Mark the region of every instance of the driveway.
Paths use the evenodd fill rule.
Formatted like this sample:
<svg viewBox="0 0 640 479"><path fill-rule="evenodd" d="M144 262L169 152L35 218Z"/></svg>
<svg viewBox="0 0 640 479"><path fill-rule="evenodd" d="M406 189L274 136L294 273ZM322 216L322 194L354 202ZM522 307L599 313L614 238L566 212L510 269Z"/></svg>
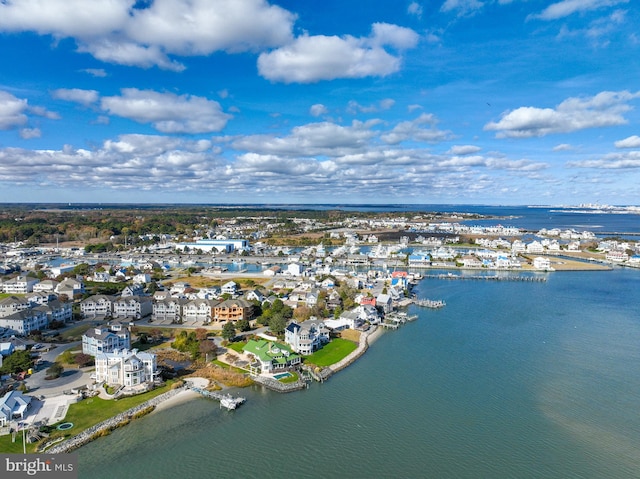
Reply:
<svg viewBox="0 0 640 479"><path fill-rule="evenodd" d="M90 378L90 373L77 369L66 369L60 377L56 379L50 380L45 379L46 375L46 371L54 362L58 355L69 349L80 347L81 342L75 342L59 345L50 351L41 353L42 363L37 371L25 380L30 395L50 397L59 395L68 390L82 386L85 386L93 382Z"/></svg>

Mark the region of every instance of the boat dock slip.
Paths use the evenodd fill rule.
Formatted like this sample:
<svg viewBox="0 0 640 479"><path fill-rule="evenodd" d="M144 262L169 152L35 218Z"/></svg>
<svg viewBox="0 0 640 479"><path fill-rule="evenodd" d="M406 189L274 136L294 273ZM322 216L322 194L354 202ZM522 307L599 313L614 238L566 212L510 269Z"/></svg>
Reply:
<svg viewBox="0 0 640 479"><path fill-rule="evenodd" d="M447 273L449 274L425 275L424 278L437 279L460 280L472 280L505 281L539 282L546 282L546 278L537 276L507 275L502 276L496 275L467 275Z"/></svg>
<svg viewBox="0 0 640 479"><path fill-rule="evenodd" d="M218 400L220 403L220 408L224 407L230 410L235 409L246 401L246 399L242 397L234 397L229 394L222 394L224 393L210 391L196 387L187 386L192 390L204 396L205 397Z"/></svg>

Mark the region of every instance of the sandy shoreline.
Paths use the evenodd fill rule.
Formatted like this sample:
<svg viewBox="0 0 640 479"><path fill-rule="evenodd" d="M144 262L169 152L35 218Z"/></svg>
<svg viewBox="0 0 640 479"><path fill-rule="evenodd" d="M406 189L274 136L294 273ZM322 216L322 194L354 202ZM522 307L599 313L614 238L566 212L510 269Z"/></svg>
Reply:
<svg viewBox="0 0 640 479"><path fill-rule="evenodd" d="M155 412L163 410L185 402L187 402L200 396L197 392L189 389L185 389L174 396L168 399L157 405L153 412Z"/></svg>

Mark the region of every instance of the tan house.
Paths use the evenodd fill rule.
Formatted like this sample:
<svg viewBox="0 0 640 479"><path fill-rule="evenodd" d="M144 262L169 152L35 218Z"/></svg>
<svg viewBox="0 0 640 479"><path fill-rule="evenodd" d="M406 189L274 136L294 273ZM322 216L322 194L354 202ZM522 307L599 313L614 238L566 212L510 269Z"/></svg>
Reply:
<svg viewBox="0 0 640 479"><path fill-rule="evenodd" d="M218 303L214 308L214 320L219 321L238 321L244 319L250 320L252 318L253 310L253 305L249 301L242 299L237 299L233 300L228 300Z"/></svg>

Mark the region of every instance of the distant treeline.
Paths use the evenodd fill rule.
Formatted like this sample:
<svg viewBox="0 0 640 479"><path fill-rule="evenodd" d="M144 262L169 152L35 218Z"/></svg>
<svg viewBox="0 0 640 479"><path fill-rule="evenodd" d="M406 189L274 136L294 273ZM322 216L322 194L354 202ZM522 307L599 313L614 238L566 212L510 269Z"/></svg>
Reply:
<svg viewBox="0 0 640 479"><path fill-rule="evenodd" d="M79 241L85 243L105 243L113 237L120 237L123 244L127 238L134 243L142 235L161 235L165 234L190 236L196 228L213 227L229 219L235 219L239 222L248 222L252 218L269 218L284 225L282 232L293 233L296 226L290 218L305 218L321 221L335 222L350 218L396 217L421 214L439 218L440 213L400 212L390 212L380 213L333 210L303 209L268 209L234 206L164 205L29 204L0 204L0 243L19 241L34 244Z"/></svg>

